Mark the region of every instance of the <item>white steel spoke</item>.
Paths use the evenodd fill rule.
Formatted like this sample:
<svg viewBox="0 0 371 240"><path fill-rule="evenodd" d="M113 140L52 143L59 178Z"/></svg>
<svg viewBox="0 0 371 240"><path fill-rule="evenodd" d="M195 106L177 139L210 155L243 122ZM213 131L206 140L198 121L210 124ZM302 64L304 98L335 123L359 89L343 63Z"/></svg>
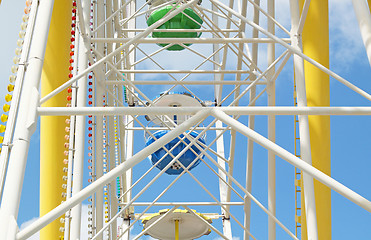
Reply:
<svg viewBox="0 0 371 240"><path fill-rule="evenodd" d="M355 92L367 99L371 101L371 95L356 86L324 66L291 46L287 44L283 41L277 37L273 35L258 25L257 25L241 15L235 11L217 0L209 0L217 4L228 11L239 17L248 24L252 26L267 36L273 39L294 54L298 55L299 56L313 65L319 69L332 77Z"/></svg>

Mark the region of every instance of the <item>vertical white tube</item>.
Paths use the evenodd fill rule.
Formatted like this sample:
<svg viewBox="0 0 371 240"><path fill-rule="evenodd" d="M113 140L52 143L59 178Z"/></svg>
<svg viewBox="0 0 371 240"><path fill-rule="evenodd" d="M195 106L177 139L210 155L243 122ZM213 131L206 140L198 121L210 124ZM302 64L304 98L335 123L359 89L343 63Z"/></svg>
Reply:
<svg viewBox="0 0 371 240"><path fill-rule="evenodd" d="M67 191L66 201L71 197L72 187L73 167L74 151L70 149L75 147L75 138L76 120L76 116L71 116L70 121L71 119L70 125L69 144L70 148L68 158L67 184L67 188L66 193ZM75 50L79 52L75 56L73 67L73 75L75 76L77 73L80 50L80 36L79 32L75 32ZM69 240L70 234L70 225L71 211L69 210L65 215L65 225L64 240ZM71 107L76 107L77 103L77 83L72 84L72 96ZM79 19L77 16L77 21Z"/></svg>
<svg viewBox="0 0 371 240"><path fill-rule="evenodd" d="M275 217L276 213L276 168L275 155L272 151L268 151L268 209ZM275 81L272 80L275 72L274 66L267 74L267 81L268 79L267 88L268 102L268 106L275 106ZM273 142L275 142L275 115L268 115L268 139ZM268 223L268 240L276 240L276 224L274 220L269 216ZM275 58L275 44L270 42L267 46L267 65L270 66L274 62ZM267 7L268 14L275 19L275 0L268 0ZM268 19L268 31L274 35L275 33L275 25L272 21Z"/></svg>
<svg viewBox="0 0 371 240"><path fill-rule="evenodd" d="M227 180L226 175L223 171L219 170L218 169L219 179L220 202L227 202L228 196L228 186L224 183L226 182L223 182ZM229 216L226 211L222 208L222 212L225 217L225 219L223 219L223 234L227 237L231 239L232 237L231 226L229 218ZM224 140L223 134L222 136L221 136L217 139L216 144L217 148L217 152L220 156L225 157ZM226 170L225 161L219 157L217 158L219 166L225 170ZM218 129L222 128L223 123L219 120L217 120L214 126ZM216 136L217 136L222 133L222 130L216 130Z"/></svg>
<svg viewBox="0 0 371 240"><path fill-rule="evenodd" d="M112 170L115 166L115 137L114 120L114 116L108 116L108 127L105 128L108 130L109 150L109 170ZM110 206L108 210L109 212L109 218L117 213L118 209L117 195L116 190L116 179L110 183L110 187L109 192L110 196L109 203L110 201ZM110 228L110 239L117 239L117 221L113 221ZM107 22L107 37L109 38L114 37L113 30L113 19ZM106 19L112 15L112 0L106 0ZM114 101L112 96L109 96L107 101L109 106L114 106ZM111 53L113 49L112 44L107 44L107 54ZM110 91L115 92L114 90L115 86L109 86ZM112 74L107 77L110 79L115 76Z"/></svg>
<svg viewBox="0 0 371 240"><path fill-rule="evenodd" d="M308 240L318 240L316 213L313 178L307 174L303 172L304 196L307 224ZM305 87L304 60L298 55L294 54L294 64L298 107L303 107L307 106L306 92ZM309 127L308 115L300 115L299 118L300 147L301 159L310 165L312 164L311 155L311 151ZM290 6L292 22L291 36L292 42L292 46L296 49L302 51L302 44L297 33L300 16L299 4L297 0L290 0Z"/></svg>
<svg viewBox="0 0 371 240"><path fill-rule="evenodd" d="M125 153L120 156L124 156L124 161L129 158L133 156L133 142L134 134L133 130L126 130L125 127L132 128L134 125L133 118L129 114L126 118L122 117L121 126L120 131L124 131L125 139L121 139L123 145L125 145L124 152ZM131 52L130 54L126 54L126 62L124 68L127 69L133 70L136 68L132 65L135 61L136 50L131 51L134 46L132 45L126 48L125 51ZM131 187L132 181L132 169L129 169L123 176L123 191L125 191ZM123 17L128 17L135 13L136 9L136 1L131 1L125 10L125 16ZM129 208L124 215L123 223L121 227L124 232L130 224L130 215L131 208ZM131 29L136 29L136 18L132 18L124 27ZM134 103L134 97L132 94L128 94L127 97L128 105L133 107ZM131 191L126 194L126 196L122 199L126 202L129 202L131 199ZM125 235L120 239L125 240L130 240L130 231L127 231ZM129 81L135 79L134 74L133 73L126 75L126 76ZM128 32L127 35L128 38L135 38L135 32ZM134 90L131 86L125 86L133 92Z"/></svg>
<svg viewBox="0 0 371 240"><path fill-rule="evenodd" d="M82 189L83 183L84 150L85 144L85 123L86 121L85 116L76 116L75 143L75 147L73 167L73 179L72 196L76 195ZM71 222L70 239L72 240L79 239L81 234L81 204L77 204L71 211ZM77 99L76 107L86 107L87 85L87 77L85 76L78 80ZM84 44L80 44L78 51L78 70L81 71L85 70L87 68L88 58L88 50ZM82 1L83 16L85 24L89 24L90 20L89 18L90 14L90 2L86 0ZM83 43L82 35L81 37L80 35L79 42ZM89 26L86 26L87 29Z"/></svg>
<svg viewBox="0 0 371 240"><path fill-rule="evenodd" d="M214 88L214 92L216 104L217 104L220 102L222 94L222 85L215 85ZM212 16L212 20L214 24L218 26L219 22L218 16L214 13L218 11L217 7L213 4L212 7L213 12ZM220 63L220 51L213 56L213 60L218 63ZM219 81L223 79L222 78L221 74L214 74L214 79L215 81ZM218 48L219 50L219 44L213 44L213 52L217 51ZM215 64L214 63L213 68L214 70L218 70L219 67ZM213 38L216 38L217 36L213 34Z"/></svg>
<svg viewBox="0 0 371 240"><path fill-rule="evenodd" d="M96 143L95 147L96 151L96 180L103 176L103 116L96 116L96 128L95 137ZM104 85L104 65L97 69L98 76L96 76L96 87L95 92L96 106L103 106ZM99 189L96 193L96 210L95 208L96 216L95 220L96 224L96 231L99 231L103 226L103 203L103 189ZM96 15L97 19L96 26L99 26L104 20L105 16L104 1L102 0L97 1ZM101 38L105 38L104 26L97 30L97 37ZM97 43L96 47L97 51L104 55L104 43ZM102 235L97 238L97 240L102 240Z"/></svg>
<svg viewBox="0 0 371 240"><path fill-rule="evenodd" d="M248 192L252 192L252 178L253 156L253 150L254 142L248 139L247 147L248 151L247 155L246 178L246 187ZM245 198L245 217L244 224L247 229L250 230L251 210L251 198ZM253 42L252 47L252 61L256 66L258 63L258 44ZM255 115L249 115L248 124L248 128L254 129L255 125ZM255 24L259 24L259 10L256 8L254 8L253 20ZM250 89L250 101L253 101L256 95L256 88L255 86ZM257 38L259 34L258 30L254 28L252 35L253 38ZM256 77L253 73L255 69L252 68L251 71L252 73L250 79L251 81L255 81ZM249 240L249 235L245 231L244 238L245 240ZM253 1L258 5L260 5L260 0Z"/></svg>
<svg viewBox="0 0 371 240"><path fill-rule="evenodd" d="M26 64L30 49L31 42L34 31L34 27L36 18L36 14L38 10L38 4L35 0L32 4L30 14L23 46L21 55L14 89L7 122L5 131L4 136L0 158L0 200L2 197L3 189L9 156L11 147L11 143L14 131L14 127L16 120L17 113L24 79L26 68Z"/></svg>
<svg viewBox="0 0 371 240"><path fill-rule="evenodd" d="M32 39L28 61L28 65L22 89L18 115L15 128L13 145L10 156L8 169L3 192L3 197L0 212L0 230L1 234L0 239L15 239L17 224L16 220L18 213L24 175L27 159L27 155L31 136L36 129L37 117L37 108L39 104L39 88L44 57L54 2L53 0L40 0L35 24L34 33Z"/></svg>
<svg viewBox="0 0 371 240"><path fill-rule="evenodd" d="M370 65L371 65L371 16L369 8L367 5L366 0L352 0L353 5L355 13L356 16L358 21L360 30L367 54Z"/></svg>

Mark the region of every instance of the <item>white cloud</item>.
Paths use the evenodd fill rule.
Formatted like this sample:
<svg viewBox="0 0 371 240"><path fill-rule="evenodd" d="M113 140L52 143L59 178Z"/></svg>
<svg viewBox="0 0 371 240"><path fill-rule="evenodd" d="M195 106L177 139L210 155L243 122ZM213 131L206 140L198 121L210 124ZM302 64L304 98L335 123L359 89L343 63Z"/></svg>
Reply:
<svg viewBox="0 0 371 240"><path fill-rule="evenodd" d="M335 64L334 70L337 71L345 70L345 71L349 70L350 64L356 62L359 58L360 54L365 51L364 48L357 21L353 8L352 2L349 0L329 0L329 16L330 38L330 61ZM276 19L285 27L290 31L290 10L289 1L285 0L278 0L276 3ZM266 23L266 17L260 17L264 27ZM264 55L260 58L264 60ZM265 5L264 1L261 5ZM276 33L278 29L276 26Z"/></svg>
<svg viewBox="0 0 371 240"><path fill-rule="evenodd" d="M360 54L364 49L360 32L351 1L343 0L330 0L330 43L330 47L331 61L336 61L337 65L336 70L340 70L345 68L345 70L349 70L349 64L357 60Z"/></svg>
<svg viewBox="0 0 371 240"><path fill-rule="evenodd" d="M289 1L285 0L278 0L275 5L276 11L276 20L290 32L291 18L289 13L290 9Z"/></svg>
<svg viewBox="0 0 371 240"><path fill-rule="evenodd" d="M37 220L39 218L33 218L21 224L20 229L21 230L25 229L27 227ZM40 233L38 232L36 233L29 238L27 239L30 240L39 240L40 238Z"/></svg>
<svg viewBox="0 0 371 240"><path fill-rule="evenodd" d="M219 237L214 239L212 240L225 240L223 238ZM232 237L232 240L240 240L240 238L238 237Z"/></svg>

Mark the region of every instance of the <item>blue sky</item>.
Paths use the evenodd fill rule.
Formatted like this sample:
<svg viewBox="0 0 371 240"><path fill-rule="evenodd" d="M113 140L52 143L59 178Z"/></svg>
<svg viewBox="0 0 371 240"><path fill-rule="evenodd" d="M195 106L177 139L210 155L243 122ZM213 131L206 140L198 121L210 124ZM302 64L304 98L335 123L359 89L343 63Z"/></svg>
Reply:
<svg viewBox="0 0 371 240"><path fill-rule="evenodd" d="M371 116L333 116L331 120L331 134L332 176L337 180L368 199L371 199L371 191L369 186L371 182L371 147ZM352 9L351 0L330 0L330 45L331 69L343 77L371 94L370 66L368 62L360 36L357 23ZM0 46L0 80L3 86L0 90L0 107L5 103L3 96L5 96L13 58L23 13L24 1L4 0L0 6L0 29L1 33ZM338 194L333 192L332 197L332 217L333 239L364 239L371 234L369 226L371 222L371 214L367 212ZM38 160L39 154L38 133L36 133L31 142L29 158L26 172L18 222L20 226L38 216L38 173L39 169ZM277 185L282 194L277 197L277 205L281 207L277 211L278 218L288 225L290 230L294 231L293 168L281 159L277 159ZM257 158L263 158L254 163L254 178L253 193L262 203L266 205L267 194L265 189L267 185L266 167L266 152L262 147L256 146L255 150ZM331 80L331 106L371 106L370 102L364 99L334 80ZM289 63L285 69L283 76L277 80L277 105L288 106L293 105L292 90L292 64ZM293 117L282 116L277 118L277 143L293 153ZM266 233L258 233L259 228L265 227L267 217L258 207L253 207L253 220L252 227L255 231L257 239L266 239ZM286 1L280 0L277 5L277 11L278 19L289 25L289 20L285 14L288 10ZM265 126L267 117L257 117L257 131L266 136ZM202 171L206 171L205 166L199 165L192 173L202 175ZM286 239L287 235L277 227L277 239ZM136 168L139 172L148 167L148 161L144 161ZM245 156L244 147L246 143L242 141L239 146L241 150L241 159ZM144 141L136 146L135 152L140 150L144 145ZM187 177L184 182L179 183L179 188L191 180ZM139 232L142 228L137 224L134 232ZM195 191L202 196L202 191L196 186ZM260 101L257 105L264 105L265 101ZM163 184L171 179L162 179ZM188 196L179 196L182 200ZM237 229L234 234L239 237ZM210 184L211 189L216 186ZM154 192L160 190L154 188ZM241 181L244 181L241 174Z"/></svg>

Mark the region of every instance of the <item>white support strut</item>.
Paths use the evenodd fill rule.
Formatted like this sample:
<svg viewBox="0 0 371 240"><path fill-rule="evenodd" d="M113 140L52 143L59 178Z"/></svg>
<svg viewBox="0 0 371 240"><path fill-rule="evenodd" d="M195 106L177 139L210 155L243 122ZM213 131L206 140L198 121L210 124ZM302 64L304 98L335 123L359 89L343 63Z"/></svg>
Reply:
<svg viewBox="0 0 371 240"><path fill-rule="evenodd" d="M85 141L85 124L86 116L76 116L75 141L75 146L73 168L73 176L72 197L76 194L82 189L83 183L83 176ZM80 238L81 232L81 212L82 208L81 203L72 209L71 212L70 240ZM87 77L85 76L80 78L77 84L77 100L76 107L86 107L87 83ZM79 71L83 71L87 67L88 61L88 50L84 44L82 36L80 36L79 43L78 62L78 67ZM84 22L88 22L89 18L89 14L90 4L87 0L82 1L82 6L83 14L78 15L80 16L82 15Z"/></svg>
<svg viewBox="0 0 371 240"><path fill-rule="evenodd" d="M14 239L17 228L17 218L22 189L23 179L26 166L28 149L29 149L31 135L36 131L37 115L37 108L39 104L39 88L44 57L45 53L48 34L54 1L52 0L40 0L34 29L33 40L31 44L28 60L28 65L22 90L19 106L19 111L14 132L13 145L10 155L8 168L3 193L3 197L0 212L0 230L1 234L0 239Z"/></svg>
<svg viewBox="0 0 371 240"><path fill-rule="evenodd" d="M178 114L183 115L192 115L203 109L211 109L214 107L179 107L175 108L171 107L151 107L143 108L121 107L82 107L78 108L56 107L38 107L37 110L39 116L59 116L82 115L145 115L149 114L160 115ZM267 107L252 107L219 107L218 109L228 114L239 115L331 115L362 115L364 116L371 115L371 107L292 107Z"/></svg>
<svg viewBox="0 0 371 240"><path fill-rule="evenodd" d="M370 12L369 7L367 4L366 0L352 0L353 5L356 17L357 17L358 22L363 41L364 45L365 45L366 51L370 65L371 65L371 16Z"/></svg>
<svg viewBox="0 0 371 240"><path fill-rule="evenodd" d="M260 145L273 152L278 156L309 175L319 181L348 199L369 212L371 212L371 202L363 197L332 178L319 170L310 165L281 147L262 136L231 117L219 110L215 109L211 114L236 130L246 136L250 138L255 142Z"/></svg>
<svg viewBox="0 0 371 240"><path fill-rule="evenodd" d="M305 173L303 173L303 177L305 213L307 224L307 237L311 240L317 240L318 238L317 222L314 187L314 179ZM307 101L305 85L304 60L297 55L294 55L294 64L296 85L297 101L297 105L300 107L307 107ZM310 137L308 116L304 116L300 115L299 118L300 148L300 153L302 160L311 165L312 163ZM302 51L302 44L297 31L299 24L299 16L300 14L298 1L294 0L290 0L291 19L292 27L292 46L299 51Z"/></svg>
<svg viewBox="0 0 371 240"><path fill-rule="evenodd" d="M83 189L78 193L67 201L61 204L48 213L38 219L30 225L21 231L17 233L15 240L24 240L31 236L45 226L57 218L64 213L69 209L82 202L86 198L103 187L103 186L112 181L117 177L121 176L124 172L133 167L168 142L177 137L182 133L189 129L192 126L196 124L207 116L209 115L210 110L203 110L198 113L168 133L164 136L142 150L129 159L113 169L109 172L101 177L91 184Z"/></svg>

